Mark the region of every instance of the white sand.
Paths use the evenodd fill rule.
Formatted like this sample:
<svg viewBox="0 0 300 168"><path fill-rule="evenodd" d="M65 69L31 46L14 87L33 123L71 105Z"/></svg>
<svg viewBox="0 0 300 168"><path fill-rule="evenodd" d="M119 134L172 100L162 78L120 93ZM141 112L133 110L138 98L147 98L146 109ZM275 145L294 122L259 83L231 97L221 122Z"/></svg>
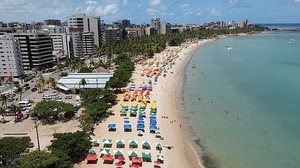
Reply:
<svg viewBox="0 0 300 168"><path fill-rule="evenodd" d="M114 106L114 108L116 115L110 117L104 122L95 127L95 136L91 138L103 140L104 139L113 139L113 145L111 149L112 155L114 150L116 150L116 140L125 140L126 147L122 149L124 153L126 164L122 167L129 167L130 162L127 156L127 151L130 151L128 144L129 140L134 139L138 141L139 145L138 149L132 149L138 151L140 156L142 152L149 152L152 156L152 162L147 163L143 162L143 167L148 168L153 168L153 161L156 161L156 155L160 153L155 148L155 143L161 143L164 145L171 145L175 147L170 150L165 148L164 147L161 154L164 156L165 160L161 167L170 168L187 168L191 167L192 168L203 167L201 160L197 158L188 141L184 136L181 127L180 119L178 117L176 102L176 91L181 83L182 72L185 65L191 56L199 46L209 41L210 40L202 40L198 42L191 42L183 44L183 47L169 47L163 52L154 56L154 60L166 55L168 49L182 48L178 54L179 58L175 61L175 65L170 69L165 78L160 76L157 83L154 83L152 92L151 93L151 100L156 100L158 108L157 119L157 125L162 133L164 140L156 139L154 134L149 133L149 105L147 106L145 124L146 134L141 137L137 136L136 126L137 124L137 117L133 118L130 118L130 123L132 124L133 132L124 132L123 129L124 121L122 116L121 118L119 114L120 108L120 104ZM146 77L141 77L144 67L141 65L137 65L136 70L132 78L135 84L138 86L144 82L146 83L149 79ZM86 160L76 167L116 167L115 165L103 164L103 161L100 157L97 164L86 164ZM151 150L142 150L141 145L142 141L149 141L151 144ZM117 128L116 132L108 132L107 125L111 123L117 124ZM102 145L101 143L100 147L93 147L99 156L99 150ZM168 116L168 119L162 118L160 116ZM176 120L176 122L171 123L172 120Z"/></svg>

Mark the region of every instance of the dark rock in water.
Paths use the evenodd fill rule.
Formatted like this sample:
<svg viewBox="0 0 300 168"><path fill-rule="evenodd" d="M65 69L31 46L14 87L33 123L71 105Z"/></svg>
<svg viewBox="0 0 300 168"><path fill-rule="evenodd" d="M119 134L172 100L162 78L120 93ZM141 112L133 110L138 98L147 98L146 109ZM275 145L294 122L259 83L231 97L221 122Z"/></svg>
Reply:
<svg viewBox="0 0 300 168"><path fill-rule="evenodd" d="M229 111L224 111L226 114L227 116L229 113Z"/></svg>
<svg viewBox="0 0 300 168"><path fill-rule="evenodd" d="M201 101L201 98L198 98L199 101Z"/></svg>

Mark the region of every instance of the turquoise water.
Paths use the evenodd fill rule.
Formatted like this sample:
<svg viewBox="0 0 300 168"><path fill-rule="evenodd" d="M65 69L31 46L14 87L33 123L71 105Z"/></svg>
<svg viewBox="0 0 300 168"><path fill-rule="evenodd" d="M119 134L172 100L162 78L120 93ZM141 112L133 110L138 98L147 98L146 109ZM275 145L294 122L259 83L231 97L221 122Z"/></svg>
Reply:
<svg viewBox="0 0 300 168"><path fill-rule="evenodd" d="M200 152L198 147L201 146L206 160L212 167L233 168L300 168L300 33L292 32L281 32L279 33L262 33L248 36L230 37L206 44L197 51L187 66L183 88L184 118L186 123L185 127L189 130L189 135L192 139L196 150ZM225 46L231 46L233 50L229 53ZM289 39L295 39L295 44L289 44ZM191 68L195 61L197 68Z"/></svg>

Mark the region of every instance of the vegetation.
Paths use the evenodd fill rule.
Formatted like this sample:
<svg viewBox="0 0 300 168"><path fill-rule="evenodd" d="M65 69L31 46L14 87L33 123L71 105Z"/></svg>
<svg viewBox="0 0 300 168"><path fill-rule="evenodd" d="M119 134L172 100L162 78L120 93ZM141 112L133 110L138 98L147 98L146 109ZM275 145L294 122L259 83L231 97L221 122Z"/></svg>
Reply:
<svg viewBox="0 0 300 168"><path fill-rule="evenodd" d="M5 122L5 112L6 112L4 108L0 106L0 114L2 117L4 124Z"/></svg>
<svg viewBox="0 0 300 168"><path fill-rule="evenodd" d="M109 88L119 88L126 87L128 82L129 82L135 67L134 64L129 57L125 54L121 54L115 61L116 64L120 66L115 70L114 75L108 82L106 87Z"/></svg>
<svg viewBox="0 0 300 168"><path fill-rule="evenodd" d="M64 154L70 158L70 159L73 163L77 163L83 160L87 154L88 153L88 149L91 148L90 137L86 132L80 131L78 131L74 133L58 133L54 134L54 140L50 141L53 143L47 148L50 150L54 153L57 153Z"/></svg>
<svg viewBox="0 0 300 168"><path fill-rule="evenodd" d="M6 105L5 106L7 109L7 104L8 98L5 94L1 94L0 97L0 101L2 102L2 106Z"/></svg>
<svg viewBox="0 0 300 168"><path fill-rule="evenodd" d="M68 73L66 72L61 72L60 77L64 77L68 76Z"/></svg>
<svg viewBox="0 0 300 168"><path fill-rule="evenodd" d="M84 130L88 132L92 131L92 126L93 128L94 123L100 120L104 117L105 117L107 110L112 107L113 104L115 104L116 95L111 90L101 89L90 89L86 91L81 95L82 100L82 104L85 109L82 116L81 116L79 120L83 129Z"/></svg>
<svg viewBox="0 0 300 168"><path fill-rule="evenodd" d="M52 123L57 120L60 119L68 119L72 118L74 114L73 109L73 105L68 103L61 102L55 101L42 101L38 103L37 103L35 107L33 108L31 112L31 116L36 117L44 123Z"/></svg>
<svg viewBox="0 0 300 168"><path fill-rule="evenodd" d="M11 137L5 137L1 139L0 140L0 160L4 166L8 165L12 165L15 164L16 159L19 158L20 154L24 152L30 141L30 138L28 137L17 138Z"/></svg>
<svg viewBox="0 0 300 168"><path fill-rule="evenodd" d="M21 157L20 162L20 166L19 164L18 168L30 168L28 167L35 168L71 168L73 167L73 163L70 161L68 156L62 153L57 153L59 152L53 153L55 152L51 153L46 151L35 151Z"/></svg>
<svg viewBox="0 0 300 168"><path fill-rule="evenodd" d="M12 111L15 115L15 123L17 120L17 112L20 112L21 111L21 107L17 105L13 104L12 104L8 107L11 113Z"/></svg>

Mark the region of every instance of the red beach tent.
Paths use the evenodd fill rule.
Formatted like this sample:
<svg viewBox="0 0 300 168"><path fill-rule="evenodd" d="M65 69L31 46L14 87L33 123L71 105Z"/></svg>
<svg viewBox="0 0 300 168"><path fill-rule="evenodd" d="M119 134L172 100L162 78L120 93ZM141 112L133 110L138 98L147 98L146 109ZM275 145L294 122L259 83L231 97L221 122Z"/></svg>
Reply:
<svg viewBox="0 0 300 168"><path fill-rule="evenodd" d="M92 162L96 162L97 160L97 155L95 154L89 154L89 156L88 154L86 158L87 162L87 163Z"/></svg>

